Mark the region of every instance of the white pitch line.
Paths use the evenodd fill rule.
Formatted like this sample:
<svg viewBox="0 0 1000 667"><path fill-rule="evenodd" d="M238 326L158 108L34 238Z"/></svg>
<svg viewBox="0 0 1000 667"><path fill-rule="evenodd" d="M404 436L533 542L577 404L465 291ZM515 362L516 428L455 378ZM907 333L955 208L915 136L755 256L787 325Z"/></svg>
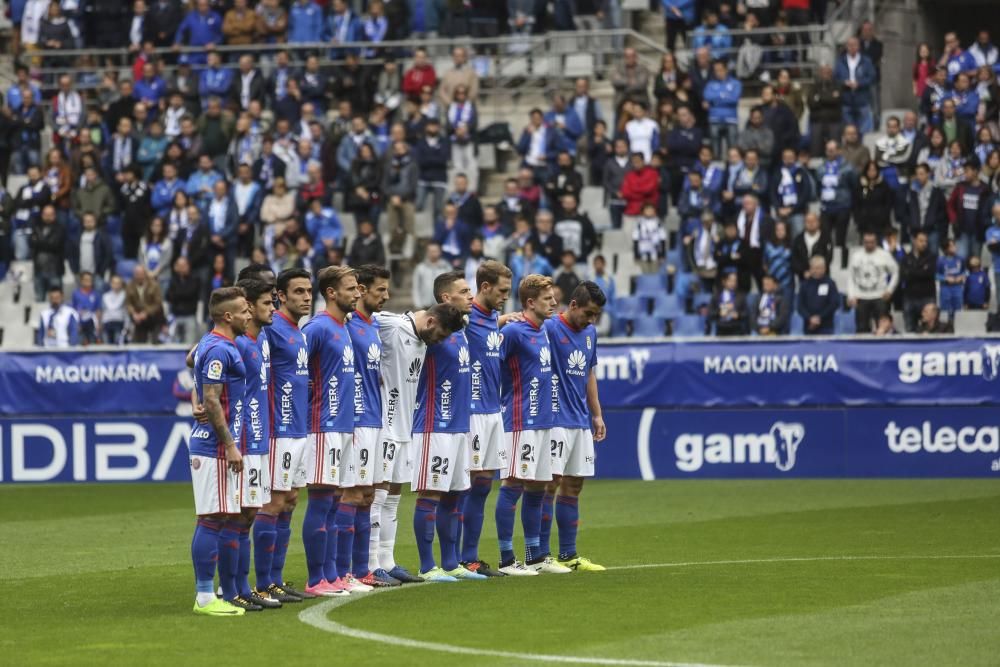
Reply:
<svg viewBox="0 0 1000 667"><path fill-rule="evenodd" d="M575 664L605 665L617 667L728 667L724 665L698 663L628 659L509 652L477 647L465 647L442 643L417 640L353 628L332 620L327 616L331 611L364 598L412 588L408 586L376 590L366 595L334 598L306 608L298 616L299 620L317 629L357 639L408 648L463 655L501 658L511 660ZM1000 554L981 554L975 555L901 556L827 556L679 562L614 566L608 567L609 571L662 568L814 562L847 561L963 560L970 559L1000 559Z"/></svg>

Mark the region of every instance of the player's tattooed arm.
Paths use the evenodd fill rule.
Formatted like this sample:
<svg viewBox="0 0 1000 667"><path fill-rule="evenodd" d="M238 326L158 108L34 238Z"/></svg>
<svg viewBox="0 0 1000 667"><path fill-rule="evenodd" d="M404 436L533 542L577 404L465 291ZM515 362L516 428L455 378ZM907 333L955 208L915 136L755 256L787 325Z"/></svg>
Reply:
<svg viewBox="0 0 1000 667"><path fill-rule="evenodd" d="M587 400L592 420L592 428L595 442L599 442L605 439L606 435L606 428L602 413L598 391L598 384L594 370L591 368L588 378L587 387Z"/></svg>
<svg viewBox="0 0 1000 667"><path fill-rule="evenodd" d="M219 384L206 384L203 389L204 395L204 408L209 422L213 428L219 441L224 445L227 464L234 472L241 472L243 464L241 455L229 430L224 411L222 407L220 398L223 385Z"/></svg>

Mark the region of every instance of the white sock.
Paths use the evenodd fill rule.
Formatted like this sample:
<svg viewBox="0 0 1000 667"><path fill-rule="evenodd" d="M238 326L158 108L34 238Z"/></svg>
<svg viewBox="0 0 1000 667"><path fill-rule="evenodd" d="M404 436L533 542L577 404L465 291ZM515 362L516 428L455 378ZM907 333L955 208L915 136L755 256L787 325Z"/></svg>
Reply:
<svg viewBox="0 0 1000 667"><path fill-rule="evenodd" d="M204 607L211 603L211 602L217 598L213 592L196 592L196 602L199 607Z"/></svg>
<svg viewBox="0 0 1000 667"><path fill-rule="evenodd" d="M376 489L374 492L374 499L370 509L371 527L369 546L369 561L371 569L375 570L380 568L378 557L378 549L380 537L380 520L382 507L389 492L384 489Z"/></svg>
<svg viewBox="0 0 1000 667"><path fill-rule="evenodd" d="M380 536L378 558L379 565L388 572L396 566L394 559L394 550L397 528L397 512L400 499L400 495L386 495L380 516Z"/></svg>

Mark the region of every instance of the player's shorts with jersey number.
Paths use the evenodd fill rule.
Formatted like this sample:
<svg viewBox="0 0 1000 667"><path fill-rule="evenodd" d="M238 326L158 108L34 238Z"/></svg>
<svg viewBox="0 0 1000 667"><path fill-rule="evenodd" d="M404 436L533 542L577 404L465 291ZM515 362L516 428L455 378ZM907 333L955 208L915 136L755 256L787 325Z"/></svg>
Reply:
<svg viewBox="0 0 1000 667"><path fill-rule="evenodd" d="M468 456L469 450L467 433L431 433L414 433L414 470L412 486L414 491L434 491L441 492L464 491L470 487Z"/></svg>
<svg viewBox="0 0 1000 667"><path fill-rule="evenodd" d="M303 488L306 484L307 467L306 463L307 437L295 438L285 438L279 437L274 440L271 447L270 476L272 491L289 491L295 488Z"/></svg>
<svg viewBox="0 0 1000 667"><path fill-rule="evenodd" d="M271 491L269 454L243 454L243 470L240 477L239 495L241 507L246 508L261 508L270 501Z"/></svg>
<svg viewBox="0 0 1000 667"><path fill-rule="evenodd" d="M375 482L375 469L379 467L376 463L376 456L375 452L378 446L379 429L368 427L357 427L354 431L352 440L345 454L342 465L340 486L346 488L365 486L372 486Z"/></svg>
<svg viewBox="0 0 1000 667"><path fill-rule="evenodd" d="M200 516L214 514L237 514L241 511L239 494L240 486L240 474L232 471L225 459L192 454L189 458L194 493L196 514Z"/></svg>
<svg viewBox="0 0 1000 667"><path fill-rule="evenodd" d="M336 486L341 486L342 482L350 457L350 450L353 437L353 433L330 432L309 434L306 461L306 483Z"/></svg>
<svg viewBox="0 0 1000 667"><path fill-rule="evenodd" d="M555 427L550 430L551 458L551 471L553 475L565 475L575 477L593 477L595 473L595 448L591 429Z"/></svg>
<svg viewBox="0 0 1000 667"><path fill-rule="evenodd" d="M376 451L375 483L388 483L399 484L412 482L413 475L412 456L413 449L411 441L399 441L388 436L386 430L381 430L379 436Z"/></svg>
<svg viewBox="0 0 1000 667"><path fill-rule="evenodd" d="M550 429L540 429L509 432L505 434L506 456L508 463L505 477L528 481L551 481L552 477L551 466L551 456Z"/></svg>
<svg viewBox="0 0 1000 667"><path fill-rule="evenodd" d="M477 471L506 470L509 466L506 456L506 448L504 440L504 430L502 414L498 412L489 414L470 414L470 433L469 437L470 447L470 470Z"/></svg>

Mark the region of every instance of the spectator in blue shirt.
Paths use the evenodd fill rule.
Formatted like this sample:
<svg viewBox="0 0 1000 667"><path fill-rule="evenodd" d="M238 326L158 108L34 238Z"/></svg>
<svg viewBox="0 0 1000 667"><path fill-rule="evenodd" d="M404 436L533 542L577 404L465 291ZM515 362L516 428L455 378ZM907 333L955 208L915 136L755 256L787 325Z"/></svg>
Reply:
<svg viewBox="0 0 1000 667"><path fill-rule="evenodd" d="M828 335L833 333L834 321L834 316L840 305L840 296L836 284L826 273L826 260L821 256L813 256L810 260L810 269L808 277L800 283L797 305L797 311L804 321L804 333L812 335Z"/></svg>
<svg viewBox="0 0 1000 667"><path fill-rule="evenodd" d="M150 62L146 62L143 66L143 76L134 84L133 91L133 97L140 101L145 102L149 107L152 117L155 118L159 111L161 100L164 100L167 94L167 86L163 79L156 74L154 65Z"/></svg>
<svg viewBox="0 0 1000 667"><path fill-rule="evenodd" d="M215 170L211 157L207 154L202 154L199 158L198 169L188 178L185 189L186 193L203 212L207 210L208 205L213 195L214 184L222 178L221 174Z"/></svg>
<svg viewBox="0 0 1000 667"><path fill-rule="evenodd" d="M713 78L706 84L703 94L703 105L708 110L709 129L714 155L725 155L726 150L736 144L738 123L738 106L742 91L742 85L736 78L731 76L725 61L717 60L713 63ZM722 149L724 139L726 148Z"/></svg>
<svg viewBox="0 0 1000 667"><path fill-rule="evenodd" d="M441 246L442 255L455 269L462 268L468 251L469 241L471 236L467 225L458 218L458 209L453 202L449 202L444 205L443 218L436 225L433 241Z"/></svg>
<svg viewBox="0 0 1000 667"><path fill-rule="evenodd" d="M296 0L292 5L289 11L288 22L288 31L287 38L289 43L314 43L322 41L323 27L323 9L312 0Z"/></svg>
<svg viewBox="0 0 1000 667"><path fill-rule="evenodd" d="M224 100L228 95L232 84L233 70L222 67L222 57L217 51L210 51L207 56L207 67L201 71L199 78L199 84L198 88L203 110L207 108L209 99L214 96Z"/></svg>
<svg viewBox="0 0 1000 667"><path fill-rule="evenodd" d="M384 6L381 0L372 0L369 6L369 14L362 22L362 30L364 41L377 44L386 40L388 36L389 28L389 22L384 13ZM377 49L364 49L363 56L367 58L377 58L379 54Z"/></svg>
<svg viewBox="0 0 1000 667"><path fill-rule="evenodd" d="M333 208L324 206L320 198L312 200L309 205L309 209L305 217L305 226L309 237L313 239L315 251L319 254L324 254L327 248L341 245L343 234L341 222Z"/></svg>
<svg viewBox="0 0 1000 667"><path fill-rule="evenodd" d="M180 63L197 64L204 64L206 60L205 52L223 42L222 27L222 18L215 12L210 9L209 0L197 0L194 9L187 13L177 30L174 41L175 49L185 45L191 47L202 47L198 50L182 54L180 58Z"/></svg>
<svg viewBox="0 0 1000 667"><path fill-rule="evenodd" d="M666 26L666 47L669 51L674 52L678 36L682 38L687 42L686 34L688 27L694 24L696 20L696 0L661 0Z"/></svg>
<svg viewBox="0 0 1000 667"><path fill-rule="evenodd" d="M968 74L962 72L954 79L954 88L948 96L955 104L955 115L961 120L975 128L980 102L980 96L976 89L971 84L971 80Z"/></svg>
<svg viewBox="0 0 1000 667"><path fill-rule="evenodd" d="M79 344L79 317L73 308L63 303L63 292L61 287L55 286L48 290L49 304L40 314L39 324L36 334L36 344L41 347L52 348L68 348Z"/></svg>
<svg viewBox="0 0 1000 667"><path fill-rule="evenodd" d="M583 122L572 107L568 106L564 95L556 93L552 98L552 107L543 117L545 124L554 129L557 135L560 151L565 151L574 156L576 155L577 142L584 132Z"/></svg>
<svg viewBox="0 0 1000 667"><path fill-rule="evenodd" d="M97 343L99 339L101 300L101 295L94 287L94 276L89 272L85 271L80 273L78 279L79 285L72 295L71 305L78 315L80 342L84 345Z"/></svg>
<svg viewBox="0 0 1000 667"><path fill-rule="evenodd" d="M965 285L964 304L968 309L983 310L988 310L990 305L991 288L989 275L982 268L980 257L971 257L968 262L968 272Z"/></svg>
<svg viewBox="0 0 1000 667"><path fill-rule="evenodd" d="M937 265L937 277L939 285L939 303L941 310L949 313L949 321L954 321L954 313L962 309L964 297L964 287L966 280L965 260L957 254L957 247L953 238L943 242L943 254L939 257Z"/></svg>
<svg viewBox="0 0 1000 667"><path fill-rule="evenodd" d="M985 244L991 255L991 263L994 273L995 283L1000 287L1000 201L992 205L990 225L985 232Z"/></svg>
<svg viewBox="0 0 1000 667"><path fill-rule="evenodd" d="M860 42L855 36L847 40L845 53L838 59L835 71L835 79L843 87L842 102L844 123L856 125L862 134L870 132L874 129L874 123L872 107L873 100L872 95L873 87L876 81L876 74L874 66L870 59L860 52Z"/></svg>
<svg viewBox="0 0 1000 667"><path fill-rule="evenodd" d="M707 9L704 15L704 23L696 28L692 35L690 48L697 49L704 46L709 48L713 59L728 59L728 51L732 46L732 39L727 27L719 23L718 13L712 9Z"/></svg>

